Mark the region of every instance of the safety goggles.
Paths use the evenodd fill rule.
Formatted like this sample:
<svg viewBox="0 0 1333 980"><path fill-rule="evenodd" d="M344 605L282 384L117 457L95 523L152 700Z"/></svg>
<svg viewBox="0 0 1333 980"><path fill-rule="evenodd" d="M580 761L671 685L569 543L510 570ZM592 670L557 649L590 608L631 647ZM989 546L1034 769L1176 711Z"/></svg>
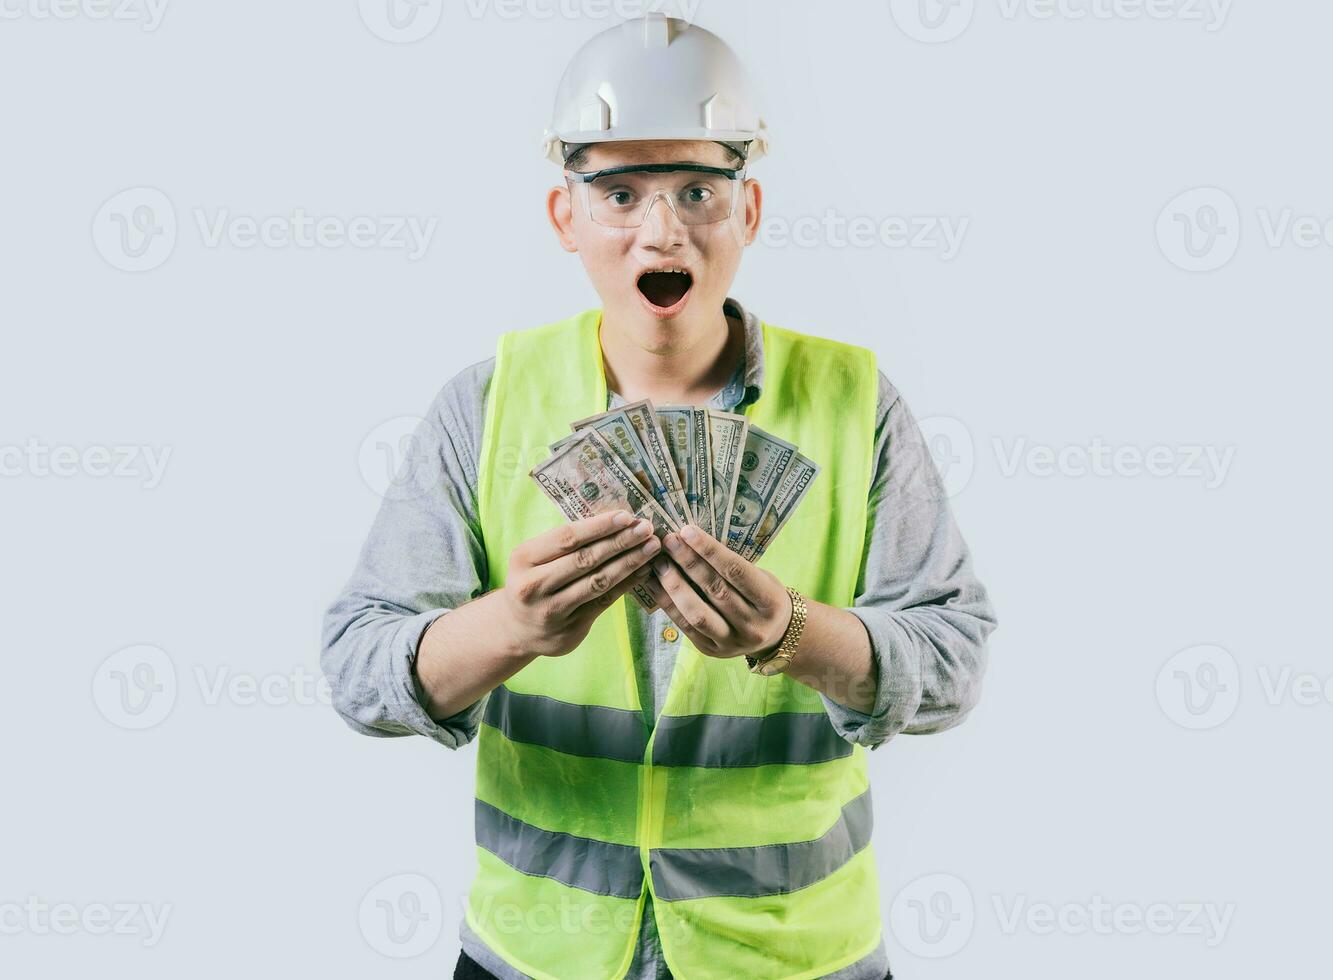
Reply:
<svg viewBox="0 0 1333 980"><path fill-rule="evenodd" d="M686 225L707 225L726 220L734 214L747 171L694 164L673 163L621 166L592 172L564 171L566 178L579 189L587 215L594 223L608 227L632 228L641 226L659 197L663 199L679 221Z"/></svg>

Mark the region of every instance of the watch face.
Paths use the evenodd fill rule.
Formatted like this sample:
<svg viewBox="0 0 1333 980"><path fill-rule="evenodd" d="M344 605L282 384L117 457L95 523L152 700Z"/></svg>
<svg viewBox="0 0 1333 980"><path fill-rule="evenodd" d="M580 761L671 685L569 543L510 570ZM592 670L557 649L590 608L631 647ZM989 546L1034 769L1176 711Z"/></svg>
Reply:
<svg viewBox="0 0 1333 980"><path fill-rule="evenodd" d="M779 655L763 663L758 670L765 676L771 676L781 672L786 667L789 662L789 658Z"/></svg>

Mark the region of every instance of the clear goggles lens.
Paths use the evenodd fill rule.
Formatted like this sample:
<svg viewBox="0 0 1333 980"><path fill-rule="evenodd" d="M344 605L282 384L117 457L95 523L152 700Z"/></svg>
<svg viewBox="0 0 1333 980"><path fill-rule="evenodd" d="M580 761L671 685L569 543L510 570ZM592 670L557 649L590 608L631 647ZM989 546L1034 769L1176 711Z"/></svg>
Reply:
<svg viewBox="0 0 1333 980"><path fill-rule="evenodd" d="M733 215L744 178L744 171L706 172L701 168L660 172L630 171L599 174L589 180L589 175L566 172L580 189L588 215L597 224L612 227L627 228L641 226L660 197L683 225L707 225L725 220Z"/></svg>

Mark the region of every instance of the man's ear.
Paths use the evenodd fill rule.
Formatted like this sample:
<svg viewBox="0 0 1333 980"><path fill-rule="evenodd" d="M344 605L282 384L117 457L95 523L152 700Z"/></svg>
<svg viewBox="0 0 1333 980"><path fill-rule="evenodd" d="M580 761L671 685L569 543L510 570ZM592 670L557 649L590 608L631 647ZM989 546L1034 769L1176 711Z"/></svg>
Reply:
<svg viewBox="0 0 1333 980"><path fill-rule="evenodd" d="M757 236L761 225L763 202L763 192L760 184L756 179L750 178L745 181L744 189L745 211L745 226L746 230L744 244L748 246L754 242Z"/></svg>
<svg viewBox="0 0 1333 980"><path fill-rule="evenodd" d="M569 188L556 186L549 191L547 203L549 219L561 246L565 251L573 253L578 251L573 229L571 193Z"/></svg>

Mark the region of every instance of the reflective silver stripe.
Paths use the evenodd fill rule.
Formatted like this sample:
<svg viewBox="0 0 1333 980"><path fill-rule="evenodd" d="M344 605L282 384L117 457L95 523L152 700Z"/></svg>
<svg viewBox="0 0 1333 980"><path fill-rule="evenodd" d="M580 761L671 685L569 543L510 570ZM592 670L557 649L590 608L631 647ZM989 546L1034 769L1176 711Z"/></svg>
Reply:
<svg viewBox="0 0 1333 980"><path fill-rule="evenodd" d="M547 877L581 890L621 898L638 898L642 890L643 872L639 849L542 829L518 819L479 799L475 808L475 830L477 843L522 873Z"/></svg>
<svg viewBox="0 0 1333 980"><path fill-rule="evenodd" d="M774 713L756 717L704 714L705 715L659 716L653 750L653 764L664 766L742 767L770 764L813 764L850 756L853 745L838 734L824 711Z"/></svg>
<svg viewBox="0 0 1333 980"><path fill-rule="evenodd" d="M709 848L651 849L649 860L656 899L670 901L722 896L755 897L788 893L815 883L841 868L869 843L873 821L870 790L847 803L833 827L818 839L793 843L734 848Z"/></svg>
<svg viewBox="0 0 1333 980"><path fill-rule="evenodd" d="M501 685L491 692L483 719L513 741L535 744L574 755L642 763L646 748L648 731L641 711L569 703L541 695L518 694Z"/></svg>

